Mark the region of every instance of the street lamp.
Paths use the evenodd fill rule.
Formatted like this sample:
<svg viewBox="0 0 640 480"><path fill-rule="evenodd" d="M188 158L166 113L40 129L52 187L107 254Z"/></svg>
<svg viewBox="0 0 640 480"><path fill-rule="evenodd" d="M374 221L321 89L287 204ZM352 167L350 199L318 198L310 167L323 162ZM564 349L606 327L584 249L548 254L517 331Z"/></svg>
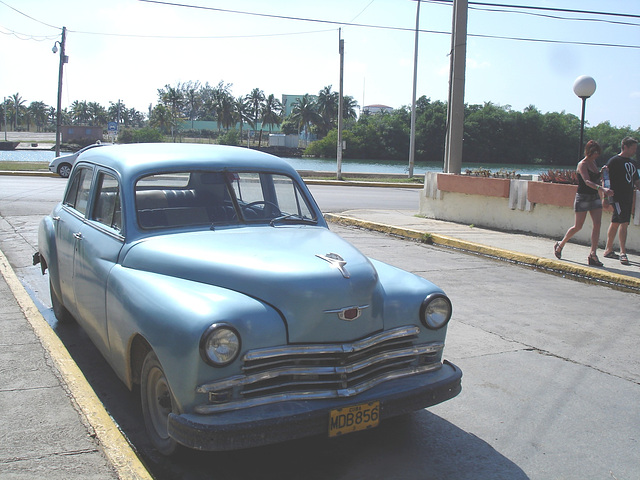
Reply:
<svg viewBox="0 0 640 480"><path fill-rule="evenodd" d="M581 128L580 134L579 157L581 158L583 154L583 140L584 130L585 114L586 100L593 95L596 89L596 82L592 77L584 75L576 79L573 85L573 91L582 101Z"/></svg>
<svg viewBox="0 0 640 480"><path fill-rule="evenodd" d="M55 55L58 51L58 45L60 45L60 53L59 70L58 83L57 104L56 127L56 157L60 156L60 147L61 111L62 79L63 80L63 65L68 62L68 56L65 55L66 27L63 27L61 40L60 42L56 41L53 46L52 51Z"/></svg>

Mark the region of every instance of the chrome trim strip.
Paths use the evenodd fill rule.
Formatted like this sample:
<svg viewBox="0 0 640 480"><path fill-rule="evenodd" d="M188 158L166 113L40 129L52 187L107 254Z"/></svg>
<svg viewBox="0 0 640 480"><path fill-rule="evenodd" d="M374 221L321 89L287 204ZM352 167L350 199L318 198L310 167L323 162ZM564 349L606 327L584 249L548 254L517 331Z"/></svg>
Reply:
<svg viewBox="0 0 640 480"><path fill-rule="evenodd" d="M251 375L240 375L232 377L213 383L200 385L196 390L197 393L219 392L227 389L240 387L284 376L295 375L303 376L334 375L348 375L363 369L373 367L377 364L404 358L414 358L420 355L434 354L443 350L445 344L440 341L428 344L420 345L390 352L384 352L374 356L363 359L352 364L341 366L293 367L282 367ZM340 379L328 379L327 382L336 382Z"/></svg>
<svg viewBox="0 0 640 480"><path fill-rule="evenodd" d="M415 336L419 334L420 328L416 326L406 326L383 332L352 343L321 345L297 345L274 347L260 349L247 352L243 358L244 362L258 361L270 358L294 355L327 354L334 354L351 353L361 351L380 343L392 340L401 340L405 337Z"/></svg>
<svg viewBox="0 0 640 480"><path fill-rule="evenodd" d="M211 414L237 410L288 401L301 400L313 400L352 397L372 388L384 382L412 375L434 371L442 367L442 362L435 363L414 367L400 371L388 373L375 378L355 387L344 389L313 392L300 392L275 395L222 404L214 405L209 404L203 405L199 405L194 408L195 412L199 414Z"/></svg>

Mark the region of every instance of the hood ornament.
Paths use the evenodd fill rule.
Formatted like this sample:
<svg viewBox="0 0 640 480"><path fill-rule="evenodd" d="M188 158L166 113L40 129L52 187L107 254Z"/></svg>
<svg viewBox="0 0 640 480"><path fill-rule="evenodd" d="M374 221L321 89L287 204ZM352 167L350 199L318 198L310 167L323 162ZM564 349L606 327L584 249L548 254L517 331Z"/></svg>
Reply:
<svg viewBox="0 0 640 480"><path fill-rule="evenodd" d="M345 266L347 263L341 256L335 253L327 253L326 255L322 255L316 254L316 258L317 257L329 263L332 268L337 268L343 276L346 279L350 278L350 273L346 270Z"/></svg>

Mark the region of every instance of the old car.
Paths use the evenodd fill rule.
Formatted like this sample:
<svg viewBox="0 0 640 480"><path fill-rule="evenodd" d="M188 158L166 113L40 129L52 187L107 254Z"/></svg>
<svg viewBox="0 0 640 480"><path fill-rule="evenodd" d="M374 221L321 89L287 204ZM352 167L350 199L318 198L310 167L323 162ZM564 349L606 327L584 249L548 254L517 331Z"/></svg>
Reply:
<svg viewBox="0 0 640 480"><path fill-rule="evenodd" d="M462 371L442 358L446 332L452 312L451 302L442 290L425 279L367 257L329 229L317 205L298 173L285 160L245 148L188 144L141 144L108 146L85 152L72 170L62 202L40 223L38 250L43 273L48 270L52 306L58 321L76 320L129 389L139 385L145 426L156 449L168 456L180 445L202 450L229 450L257 446L318 434L337 436L377 426L383 420L445 401L460 393Z"/></svg>
<svg viewBox="0 0 640 480"><path fill-rule="evenodd" d="M64 178L68 178L73 166L81 154L88 150L110 144L98 142L88 145L73 153L62 155L53 159L49 165L49 169L52 173L56 173Z"/></svg>

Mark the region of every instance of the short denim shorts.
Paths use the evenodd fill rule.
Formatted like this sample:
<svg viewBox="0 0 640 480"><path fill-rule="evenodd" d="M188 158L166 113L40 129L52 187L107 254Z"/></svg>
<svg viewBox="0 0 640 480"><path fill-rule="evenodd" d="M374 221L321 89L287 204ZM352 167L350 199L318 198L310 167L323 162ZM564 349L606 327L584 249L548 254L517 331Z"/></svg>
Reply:
<svg viewBox="0 0 640 480"><path fill-rule="evenodd" d="M574 212L584 212L603 208L602 207L602 202L600 196L597 194L587 194L577 193L575 198L574 207Z"/></svg>

